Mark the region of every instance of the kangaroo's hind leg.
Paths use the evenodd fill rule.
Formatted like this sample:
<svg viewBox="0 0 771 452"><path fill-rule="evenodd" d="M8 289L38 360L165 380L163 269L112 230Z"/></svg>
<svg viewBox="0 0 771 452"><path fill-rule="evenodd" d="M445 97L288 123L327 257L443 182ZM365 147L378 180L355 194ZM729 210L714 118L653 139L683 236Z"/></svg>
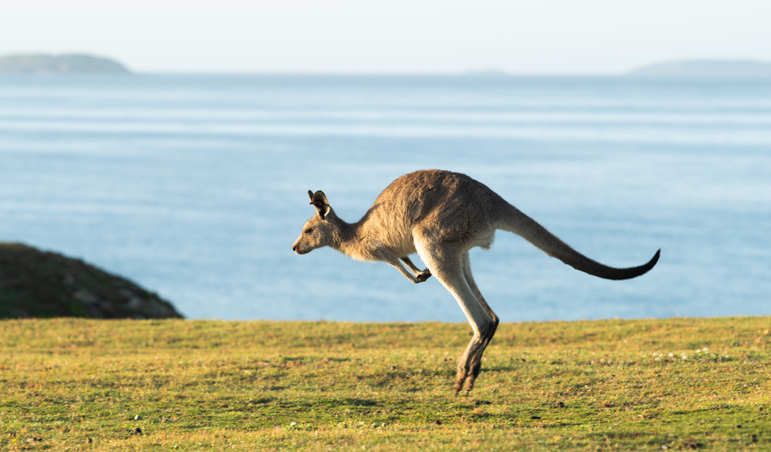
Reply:
<svg viewBox="0 0 771 452"><path fill-rule="evenodd" d="M474 382L480 371L482 355L489 344L496 331L499 322L499 318L489 306L475 283L471 270L469 253L467 252L462 255L463 273L467 283L474 294L478 303L479 303L492 320L492 324L487 330L482 338L483 342L483 346L477 349L474 355L469 357L470 374L467 378L466 383L466 390L472 390Z"/></svg>
<svg viewBox="0 0 771 452"><path fill-rule="evenodd" d="M467 252L458 245L449 244L441 244L437 246L429 246L418 244L417 249L421 258L427 265L431 272L447 289L457 301L467 318L473 330L473 337L459 360L456 376L455 389L457 393L465 387L467 391L472 389L476 375L479 371L479 366L476 361L481 362L481 356L494 331L497 324L497 316L494 320L484 307L478 300L467 280L464 270L464 254Z"/></svg>

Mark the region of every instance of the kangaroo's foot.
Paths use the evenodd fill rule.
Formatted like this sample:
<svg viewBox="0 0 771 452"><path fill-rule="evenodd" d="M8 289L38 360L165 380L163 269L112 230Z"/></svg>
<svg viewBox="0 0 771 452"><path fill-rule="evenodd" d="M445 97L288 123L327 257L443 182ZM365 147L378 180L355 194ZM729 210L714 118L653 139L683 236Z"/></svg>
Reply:
<svg viewBox="0 0 771 452"><path fill-rule="evenodd" d="M458 366L454 388L457 395L462 389L469 393L473 389L475 381L480 371L481 366L481 362L480 361L473 363L460 363Z"/></svg>
<svg viewBox="0 0 771 452"><path fill-rule="evenodd" d="M425 281L430 277L432 276L431 272L427 269L424 270L416 274L416 283L420 283Z"/></svg>
<svg viewBox="0 0 771 452"><path fill-rule="evenodd" d="M459 360L456 375L454 387L457 395L464 388L467 392L472 390L476 379L481 369L481 352L483 352L484 342L481 338L475 336L471 341L466 350Z"/></svg>
<svg viewBox="0 0 771 452"><path fill-rule="evenodd" d="M457 394L463 389L468 392L472 390L476 379L480 373L482 362L482 357L486 348L489 344L497 328L498 321L497 316L494 321L479 335L474 336L461 357L458 364L454 388Z"/></svg>
<svg viewBox="0 0 771 452"><path fill-rule="evenodd" d="M472 358L465 361L467 362L462 362L458 365L454 387L457 395L462 389L469 393L473 389L475 381L481 370L481 359L475 359Z"/></svg>

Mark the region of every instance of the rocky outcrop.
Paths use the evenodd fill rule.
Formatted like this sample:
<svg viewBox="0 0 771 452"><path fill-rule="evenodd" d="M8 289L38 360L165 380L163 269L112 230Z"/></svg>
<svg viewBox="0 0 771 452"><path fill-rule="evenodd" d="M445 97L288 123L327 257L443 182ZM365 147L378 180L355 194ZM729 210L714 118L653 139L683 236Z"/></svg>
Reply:
<svg viewBox="0 0 771 452"><path fill-rule="evenodd" d="M13 243L0 243L0 318L51 317L128 318L140 319L157 318L182 318L171 303L128 280L108 273L82 261L51 252L45 252L25 245Z"/></svg>

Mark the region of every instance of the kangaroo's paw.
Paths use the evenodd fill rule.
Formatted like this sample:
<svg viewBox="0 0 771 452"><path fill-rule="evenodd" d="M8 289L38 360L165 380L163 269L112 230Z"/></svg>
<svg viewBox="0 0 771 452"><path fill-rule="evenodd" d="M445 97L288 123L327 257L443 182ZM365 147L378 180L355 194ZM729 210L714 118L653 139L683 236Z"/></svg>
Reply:
<svg viewBox="0 0 771 452"><path fill-rule="evenodd" d="M430 270L426 269L416 275L416 283L420 283L425 281L430 277L432 276Z"/></svg>

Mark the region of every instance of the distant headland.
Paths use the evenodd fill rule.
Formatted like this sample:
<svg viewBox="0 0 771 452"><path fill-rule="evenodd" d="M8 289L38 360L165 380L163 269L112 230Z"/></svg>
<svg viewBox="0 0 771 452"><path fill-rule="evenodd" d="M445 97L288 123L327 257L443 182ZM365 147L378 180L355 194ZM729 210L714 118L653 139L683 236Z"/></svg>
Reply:
<svg viewBox="0 0 771 452"><path fill-rule="evenodd" d="M0 57L0 74L37 75L82 74L132 74L123 64L112 59L84 54L63 54L59 55L39 54L18 54Z"/></svg>
<svg viewBox="0 0 771 452"><path fill-rule="evenodd" d="M766 62L750 60L681 60L653 64L636 69L626 74L627 76L653 78L702 78L721 79L750 78L754 79L763 78L771 78L771 62Z"/></svg>

